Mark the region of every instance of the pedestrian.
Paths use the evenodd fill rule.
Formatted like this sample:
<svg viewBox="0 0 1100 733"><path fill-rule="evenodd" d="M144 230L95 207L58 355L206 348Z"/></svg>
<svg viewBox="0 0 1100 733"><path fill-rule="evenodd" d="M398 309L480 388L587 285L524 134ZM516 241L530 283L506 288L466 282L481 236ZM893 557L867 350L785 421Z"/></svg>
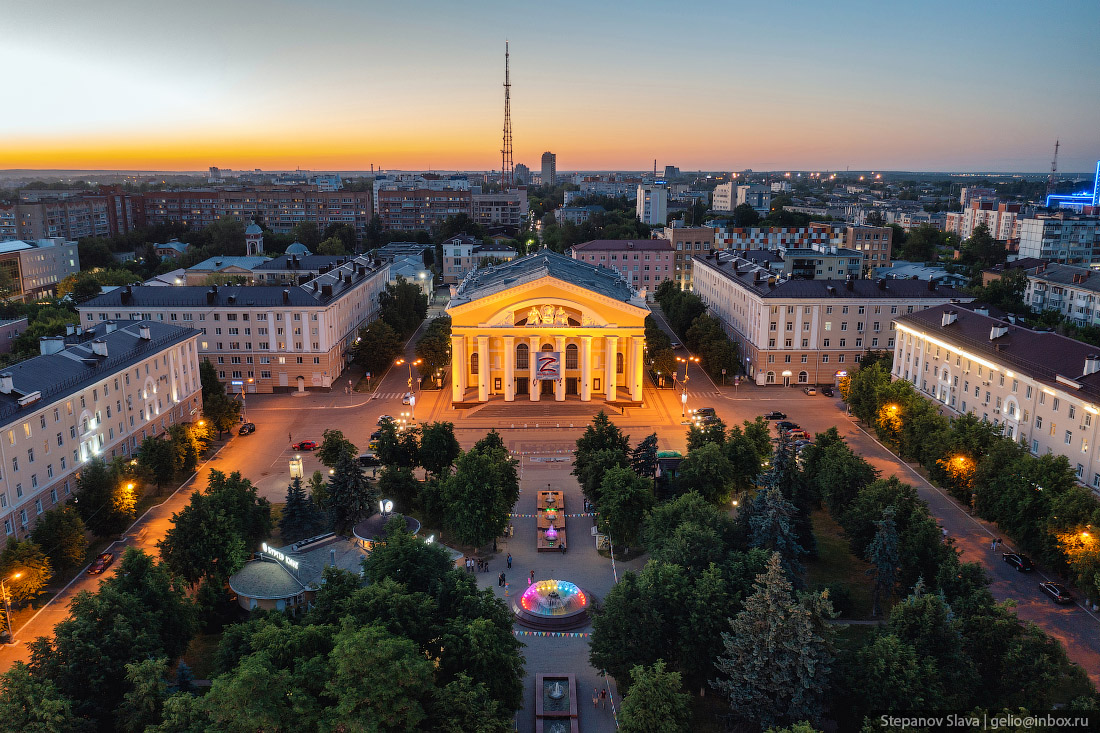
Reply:
<svg viewBox="0 0 1100 733"><path fill-rule="evenodd" d="M946 540L948 533L947 529L946 528L942 528L942 536L944 540Z"/></svg>
<svg viewBox="0 0 1100 733"><path fill-rule="evenodd" d="M512 564L512 557L510 553L510 551L507 555L507 568L511 570Z"/></svg>
<svg viewBox="0 0 1100 733"><path fill-rule="evenodd" d="M597 706L598 702L598 692L597 688L594 687L592 699L593 700L593 704L594 710Z"/></svg>
<svg viewBox="0 0 1100 733"><path fill-rule="evenodd" d="M510 523L509 526L509 537L515 536L514 535L514 525Z"/></svg>
<svg viewBox="0 0 1100 733"><path fill-rule="evenodd" d="M528 582L528 586L531 586L533 578L532 577L528 577L527 582Z"/></svg>
<svg viewBox="0 0 1100 733"><path fill-rule="evenodd" d="M560 546L561 553L564 555L566 552L566 546L563 542Z"/></svg>
<svg viewBox="0 0 1100 733"><path fill-rule="evenodd" d="M288 442L292 443L293 442L292 437L292 433L288 433Z"/></svg>
<svg viewBox="0 0 1100 733"><path fill-rule="evenodd" d="M498 580L498 587L503 587L505 584L505 574L503 571L499 573Z"/></svg>
<svg viewBox="0 0 1100 733"><path fill-rule="evenodd" d="M607 699L607 692L606 688L601 690L600 691L600 700L602 708L606 709Z"/></svg>
<svg viewBox="0 0 1100 733"><path fill-rule="evenodd" d="M531 585L534 581L535 572L533 569L530 571L529 578L529 585Z"/></svg>
<svg viewBox="0 0 1100 733"><path fill-rule="evenodd" d="M997 545L997 538L993 538L991 541L991 550L996 551Z"/></svg>

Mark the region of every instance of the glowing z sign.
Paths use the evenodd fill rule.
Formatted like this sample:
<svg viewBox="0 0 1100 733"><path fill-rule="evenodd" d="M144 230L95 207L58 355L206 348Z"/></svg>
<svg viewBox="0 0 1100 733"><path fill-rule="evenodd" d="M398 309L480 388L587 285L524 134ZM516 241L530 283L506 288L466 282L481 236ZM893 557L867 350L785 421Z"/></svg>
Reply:
<svg viewBox="0 0 1100 733"><path fill-rule="evenodd" d="M537 352L536 357L536 364L535 379L540 380L558 380L561 376L561 352Z"/></svg>

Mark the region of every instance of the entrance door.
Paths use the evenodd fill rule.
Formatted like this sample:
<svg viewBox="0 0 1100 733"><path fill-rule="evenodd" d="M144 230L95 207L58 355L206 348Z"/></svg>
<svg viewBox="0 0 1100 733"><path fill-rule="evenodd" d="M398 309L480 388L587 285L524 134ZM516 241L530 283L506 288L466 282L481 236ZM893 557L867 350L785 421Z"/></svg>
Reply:
<svg viewBox="0 0 1100 733"><path fill-rule="evenodd" d="M783 381L784 386L790 386L791 380L790 376L784 376Z"/></svg>
<svg viewBox="0 0 1100 733"><path fill-rule="evenodd" d="M540 380L540 395L548 395L553 396L555 391L555 384L553 380Z"/></svg>
<svg viewBox="0 0 1100 733"><path fill-rule="evenodd" d="M296 380L297 382L297 392L305 392L305 380L303 376L298 376Z"/></svg>
<svg viewBox="0 0 1100 733"><path fill-rule="evenodd" d="M530 391L530 379L525 375L520 375L515 378L515 391L517 395L529 395Z"/></svg>
<svg viewBox="0 0 1100 733"><path fill-rule="evenodd" d="M578 385L579 379L575 377L566 377L566 395L579 395Z"/></svg>

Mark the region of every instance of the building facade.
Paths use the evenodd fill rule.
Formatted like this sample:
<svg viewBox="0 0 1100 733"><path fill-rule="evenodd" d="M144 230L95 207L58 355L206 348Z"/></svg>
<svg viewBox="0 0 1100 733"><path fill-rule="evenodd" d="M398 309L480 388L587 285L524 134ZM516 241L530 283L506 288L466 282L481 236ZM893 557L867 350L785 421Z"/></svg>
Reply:
<svg viewBox="0 0 1100 733"><path fill-rule="evenodd" d="M482 226L502 226L512 228L519 228L526 220L529 211L528 206L527 192L525 187L494 193L472 193L471 198L471 219Z"/></svg>
<svg viewBox="0 0 1100 733"><path fill-rule="evenodd" d="M545 250L488 270L479 271L455 288L447 311L452 320L452 400L455 405L493 401L515 402L603 400L610 403L641 403L644 374L644 321L649 312L641 295L613 271Z"/></svg>
<svg viewBox="0 0 1100 733"><path fill-rule="evenodd" d="M386 230L429 230L443 223L446 218L462 214L471 215L472 193L468 190L434 190L425 188L412 190L381 190L378 194L378 214L381 227Z"/></svg>
<svg viewBox="0 0 1100 733"><path fill-rule="evenodd" d="M1078 480L1096 490L1100 485L1100 454L1097 450L1100 422L1100 360L1096 347L1049 332L1035 331L965 309L944 305L897 319L898 337L894 351L893 378L908 380L922 395L954 414L969 413L1003 428L1004 434L1025 446L1034 455L1063 455L1075 469Z"/></svg>
<svg viewBox="0 0 1100 733"><path fill-rule="evenodd" d="M710 227L683 227L667 226L655 233L658 237L668 240L674 252L674 274L677 284L684 290L691 290L693 282L693 256L709 254L714 246L714 229Z"/></svg>
<svg viewBox="0 0 1100 733"><path fill-rule="evenodd" d="M87 328L107 321L144 320L193 327L199 331L198 349L200 356L214 364L220 381L242 383L233 391L278 392L328 390L350 362L357 332L377 316L380 296L388 279L388 264L375 268L370 260L360 257L315 277L300 286L258 285L254 286L166 287L127 286L92 298L78 306L80 322Z"/></svg>
<svg viewBox="0 0 1100 733"><path fill-rule="evenodd" d="M643 184L637 186L636 215L641 222L653 226L664 226L667 220L668 200L668 191L664 186Z"/></svg>
<svg viewBox="0 0 1100 733"><path fill-rule="evenodd" d="M557 176L556 173L556 154L548 151L543 153L541 160L541 185L546 186L552 186L556 185Z"/></svg>
<svg viewBox="0 0 1100 733"><path fill-rule="evenodd" d="M1100 217L1072 216L1059 214L1024 219L1019 222L1019 258L1032 257L1063 264L1100 267Z"/></svg>
<svg viewBox="0 0 1100 733"><path fill-rule="evenodd" d="M973 300L961 292L932 283L910 280L827 279L815 280L787 279L776 276L765 267L739 257L708 258L696 257L694 290L740 348L746 375L760 385L831 384L854 367L867 349L893 349L895 342L894 318L946 303Z"/></svg>
<svg viewBox="0 0 1100 733"><path fill-rule="evenodd" d="M617 271L634 288L645 292L647 298L651 298L660 283L668 280L677 281L677 272L674 267L672 242L665 239L643 240L593 240L573 246L570 250L570 256L583 262Z"/></svg>
<svg viewBox="0 0 1100 733"><path fill-rule="evenodd" d="M962 240L968 239L979 225L985 225L994 239L1007 242L1014 242L1018 237L1017 222L1021 212L1021 205L1017 203L1006 203L993 200L973 199L962 212L948 212L945 217L945 231L953 233Z"/></svg>
<svg viewBox="0 0 1100 733"><path fill-rule="evenodd" d="M517 256L517 251L507 246L485 244L480 240L465 234L460 234L442 242L442 274L444 284L457 284L469 273L490 262L508 262Z"/></svg>
<svg viewBox="0 0 1100 733"><path fill-rule="evenodd" d="M78 272L80 268L77 242L58 238L27 241L17 239L0 242L0 267L10 280L10 293L7 297L22 300L35 300L54 295L58 283L65 278Z"/></svg>
<svg viewBox="0 0 1100 733"><path fill-rule="evenodd" d="M1100 272L1090 268L1043 263L1026 271L1027 279L1024 300L1034 312L1053 311L1058 312L1079 326L1100 325Z"/></svg>
<svg viewBox="0 0 1100 733"><path fill-rule="evenodd" d="M38 514L69 498L76 486L76 474L88 459L132 455L146 437L163 434L173 424L193 421L202 409L196 329L152 321L104 322L64 337L43 338L41 355L6 367L0 374L0 510L6 536L27 537Z"/></svg>

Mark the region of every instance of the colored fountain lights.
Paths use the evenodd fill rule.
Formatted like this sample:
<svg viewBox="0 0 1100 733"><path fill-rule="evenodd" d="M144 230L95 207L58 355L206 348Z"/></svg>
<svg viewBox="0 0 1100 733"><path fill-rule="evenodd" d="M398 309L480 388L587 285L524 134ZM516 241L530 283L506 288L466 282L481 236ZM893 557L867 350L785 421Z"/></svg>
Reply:
<svg viewBox="0 0 1100 733"><path fill-rule="evenodd" d="M558 616L575 613L586 609L589 602L587 594L572 582L551 579L538 581L528 587L520 599L520 606L529 613L541 616Z"/></svg>

